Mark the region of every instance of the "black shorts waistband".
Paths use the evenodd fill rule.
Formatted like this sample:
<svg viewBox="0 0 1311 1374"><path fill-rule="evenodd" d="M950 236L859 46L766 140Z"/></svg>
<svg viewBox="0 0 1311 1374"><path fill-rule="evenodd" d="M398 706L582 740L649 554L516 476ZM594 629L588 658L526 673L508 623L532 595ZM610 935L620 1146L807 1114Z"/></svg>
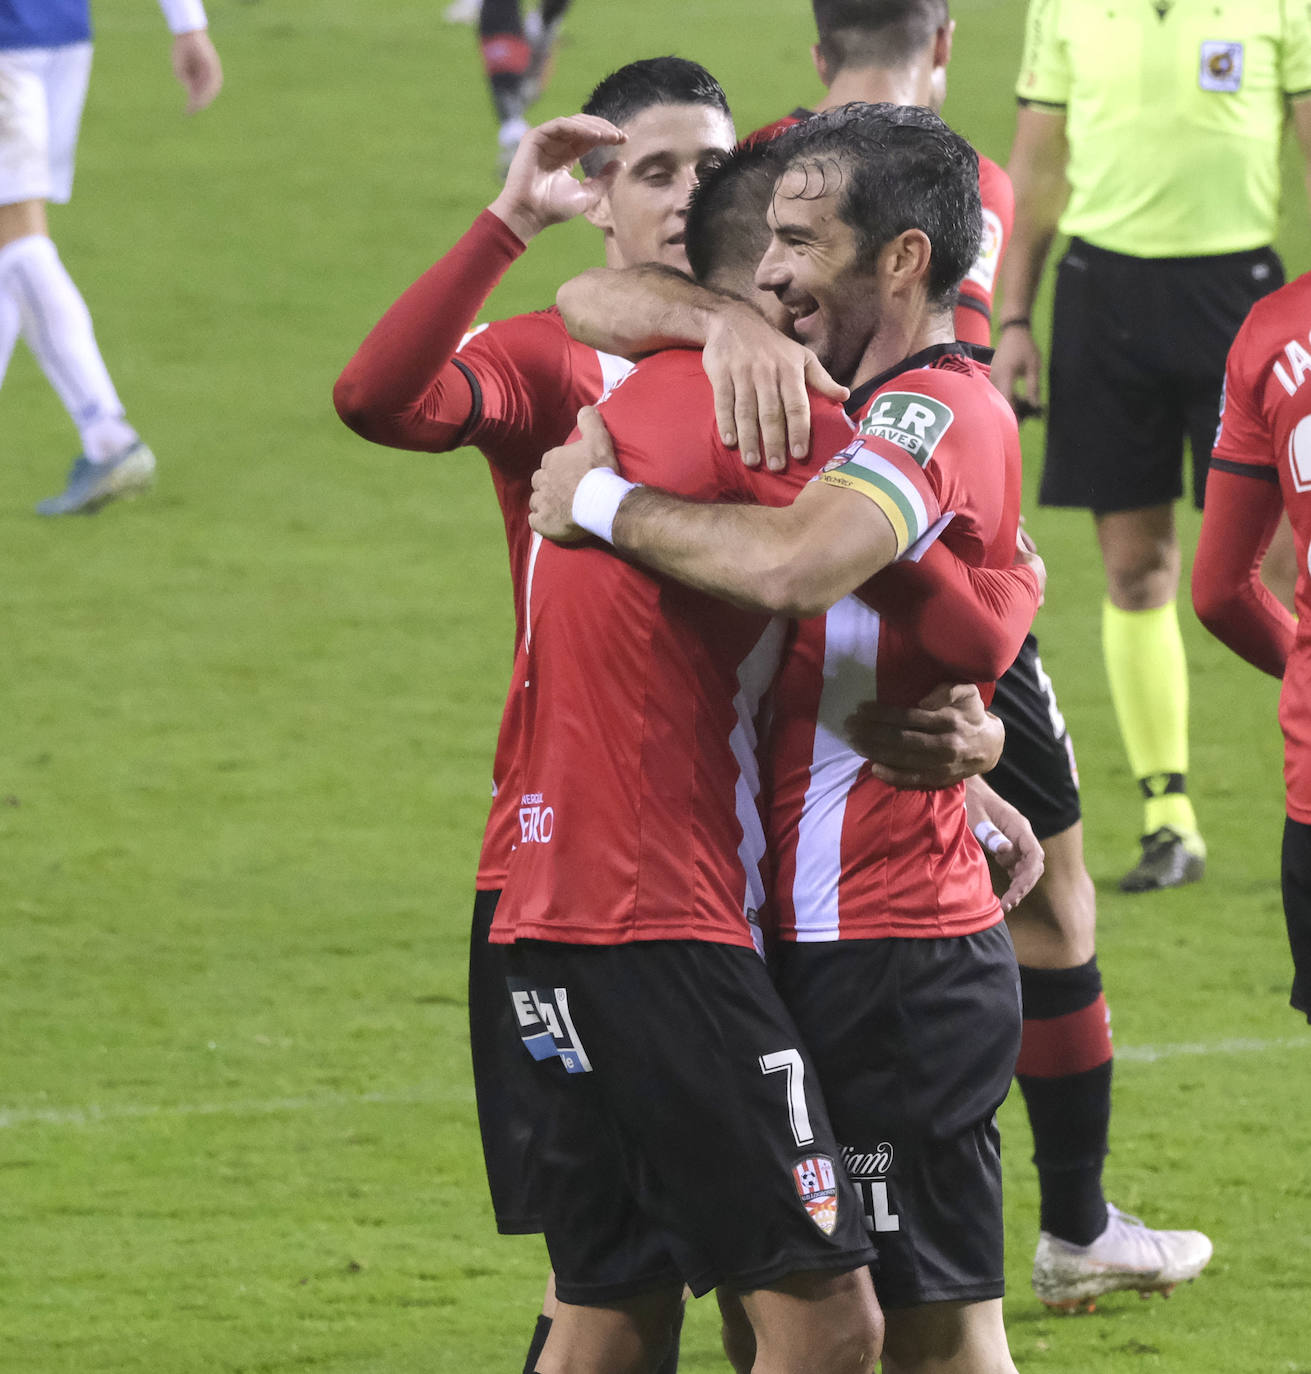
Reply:
<svg viewBox="0 0 1311 1374"><path fill-rule="evenodd" d="M1126 264L1142 263L1158 267L1162 264L1175 264L1185 267L1193 265L1214 266L1229 263L1236 265L1250 263L1274 257L1273 245L1265 245L1246 250L1214 254L1157 257L1129 254L1103 248L1077 237L1071 237L1065 252L1077 251L1095 259Z"/></svg>

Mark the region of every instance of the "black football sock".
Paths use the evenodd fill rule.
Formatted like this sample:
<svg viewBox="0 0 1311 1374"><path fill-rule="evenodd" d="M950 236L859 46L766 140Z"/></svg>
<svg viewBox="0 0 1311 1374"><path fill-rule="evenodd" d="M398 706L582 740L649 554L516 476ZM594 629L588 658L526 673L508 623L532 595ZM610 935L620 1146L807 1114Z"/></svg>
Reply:
<svg viewBox="0 0 1311 1374"><path fill-rule="evenodd" d="M537 1360L543 1350L552 1325L552 1319L545 1315L538 1315L536 1325L525 1363L523 1374L536 1374L536 1368Z"/></svg>
<svg viewBox="0 0 1311 1374"><path fill-rule="evenodd" d="M1053 971L1020 966L1023 1007L1023 1037L1016 1075L1026 1103L1035 1145L1034 1161L1039 1173L1042 1230L1073 1244L1087 1245L1105 1230L1108 1215L1101 1185L1103 1163L1108 1147L1113 1060L1108 1017L1095 955L1086 965Z"/></svg>

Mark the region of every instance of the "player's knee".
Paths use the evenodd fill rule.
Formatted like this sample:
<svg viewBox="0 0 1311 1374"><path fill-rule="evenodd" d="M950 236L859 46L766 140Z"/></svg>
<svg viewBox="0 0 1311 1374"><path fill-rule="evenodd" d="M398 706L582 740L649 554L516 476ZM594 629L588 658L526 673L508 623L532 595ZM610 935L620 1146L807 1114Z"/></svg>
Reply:
<svg viewBox="0 0 1311 1374"><path fill-rule="evenodd" d="M1109 596L1112 603L1122 610L1153 609L1165 604L1175 596L1180 574L1180 557L1177 543L1172 535L1146 534L1140 537L1127 537L1102 540L1102 550Z"/></svg>
<svg viewBox="0 0 1311 1374"><path fill-rule="evenodd" d="M881 1357L884 1333L881 1314L864 1312L848 1325L839 1326L818 1343L814 1363L807 1368L823 1369L830 1374L874 1374Z"/></svg>

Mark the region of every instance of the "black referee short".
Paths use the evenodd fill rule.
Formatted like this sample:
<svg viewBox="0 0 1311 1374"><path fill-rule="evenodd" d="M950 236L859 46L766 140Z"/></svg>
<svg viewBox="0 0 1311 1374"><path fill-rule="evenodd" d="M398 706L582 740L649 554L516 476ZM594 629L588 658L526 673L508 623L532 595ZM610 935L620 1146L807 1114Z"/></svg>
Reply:
<svg viewBox="0 0 1311 1374"><path fill-rule="evenodd" d="M611 946L583 946L523 940L508 948L509 990L529 1063L534 1059L546 1100L537 1135L535 1180L559 1297L568 1303L597 1305L686 1282L698 1296L721 1284L749 1291L799 1271L854 1270L874 1259L857 1198L843 1170L813 1065L761 959L751 949L696 941L657 941Z"/></svg>
<svg viewBox="0 0 1311 1374"><path fill-rule="evenodd" d="M535 1124L541 1112L541 1086L519 1038L517 1022L506 997L506 947L489 944L488 937L500 892L482 889L476 893L470 943L468 1000L470 1040L479 1123L487 1176L498 1231L504 1234L532 1234L542 1230L533 1178Z"/></svg>
<svg viewBox="0 0 1311 1374"><path fill-rule="evenodd" d="M1020 1044L1021 1014L1018 968L1007 927L1000 922L977 935L942 939L843 940L782 945L777 952L777 983L813 1056L848 1171L862 1199L879 1256L873 1270L878 1300L889 1309L943 1301L977 1302L1002 1296L1004 1288L1002 1191L999 1136L994 1116L1009 1088Z"/></svg>
<svg viewBox="0 0 1311 1374"><path fill-rule="evenodd" d="M1044 505L1088 508L1097 513L1128 511L1170 503L1182 495L1183 438L1191 444L1193 500L1201 507L1210 453L1214 443L1227 351L1253 303L1284 283L1282 264L1271 248L1205 257L1147 259L1112 253L1074 238L1058 267L1050 357L1046 451L1039 498Z"/></svg>
<svg viewBox="0 0 1311 1374"><path fill-rule="evenodd" d="M1043 841L1073 826L1081 817L1077 771L1072 744L1049 678L1039 658L1037 639L1030 633L1012 667L999 679L990 710L1001 719L1007 731L1002 756L997 766L987 776L987 783L1029 821L1039 841Z"/></svg>
<svg viewBox="0 0 1311 1374"><path fill-rule="evenodd" d="M1283 838L1281 871L1284 912L1294 969L1290 1005L1311 1020L1311 826L1286 818Z"/></svg>

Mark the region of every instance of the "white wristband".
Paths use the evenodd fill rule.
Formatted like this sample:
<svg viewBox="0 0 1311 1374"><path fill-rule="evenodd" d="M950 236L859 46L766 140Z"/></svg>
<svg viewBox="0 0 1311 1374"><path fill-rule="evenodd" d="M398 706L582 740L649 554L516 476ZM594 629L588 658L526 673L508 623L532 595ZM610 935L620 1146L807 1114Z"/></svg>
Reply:
<svg viewBox="0 0 1311 1374"><path fill-rule="evenodd" d="M571 516L575 524L608 543L613 544L612 529L614 520L621 503L637 484L627 481L609 467L598 467L588 471L577 484L572 501Z"/></svg>
<svg viewBox="0 0 1311 1374"><path fill-rule="evenodd" d="M174 36L207 28L207 19L202 0L159 0L159 4L170 30Z"/></svg>
<svg viewBox="0 0 1311 1374"><path fill-rule="evenodd" d="M1000 848L1011 843L1002 831L988 819L978 823L973 829L976 838L989 853L995 855Z"/></svg>

